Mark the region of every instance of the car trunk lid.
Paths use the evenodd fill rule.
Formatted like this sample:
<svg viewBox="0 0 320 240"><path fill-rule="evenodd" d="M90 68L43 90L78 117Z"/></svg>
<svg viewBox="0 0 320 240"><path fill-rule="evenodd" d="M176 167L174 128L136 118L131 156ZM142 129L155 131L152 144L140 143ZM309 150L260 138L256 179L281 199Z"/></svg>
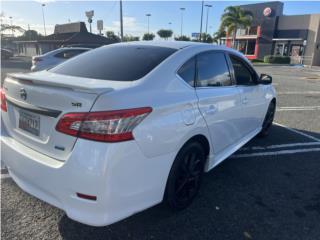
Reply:
<svg viewBox="0 0 320 240"><path fill-rule="evenodd" d="M85 78L74 77L46 72L40 72L31 74L15 74L8 76L5 80L3 87L6 95L8 112L3 113L3 122L8 132L13 138L35 150L59 160L66 160L72 150L77 138L56 131L55 128L58 121L63 114L71 112L89 112L98 96L102 93L110 92L120 88L128 87L131 82L122 82L98 80Z"/></svg>

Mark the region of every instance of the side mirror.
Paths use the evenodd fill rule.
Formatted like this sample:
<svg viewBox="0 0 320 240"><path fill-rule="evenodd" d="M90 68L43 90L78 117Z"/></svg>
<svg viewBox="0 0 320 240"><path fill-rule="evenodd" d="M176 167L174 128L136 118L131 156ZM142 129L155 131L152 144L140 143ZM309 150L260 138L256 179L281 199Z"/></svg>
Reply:
<svg viewBox="0 0 320 240"><path fill-rule="evenodd" d="M262 84L267 85L272 83L272 77L269 75L265 74L261 74L259 79L259 83Z"/></svg>

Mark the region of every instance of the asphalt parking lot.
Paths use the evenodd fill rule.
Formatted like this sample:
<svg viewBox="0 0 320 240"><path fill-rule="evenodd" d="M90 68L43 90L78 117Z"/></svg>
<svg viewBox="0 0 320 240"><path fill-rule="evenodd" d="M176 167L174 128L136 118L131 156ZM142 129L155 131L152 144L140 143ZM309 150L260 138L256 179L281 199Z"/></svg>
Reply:
<svg viewBox="0 0 320 240"><path fill-rule="evenodd" d="M180 212L170 212L165 205L161 204L110 226L97 228L84 225L68 219L64 212L45 203L21 191L4 170L2 170L1 183L1 239L188 239L279 239L283 240L308 239L312 240L320 239L320 85L320 69L312 69L296 66L260 66L255 68L260 72L271 74L278 93L276 119L269 136L265 138L255 138L232 156L206 175L199 195L190 208ZM26 70L24 63L18 66L13 63L2 64L2 72ZM17 59L22 62L27 60Z"/></svg>

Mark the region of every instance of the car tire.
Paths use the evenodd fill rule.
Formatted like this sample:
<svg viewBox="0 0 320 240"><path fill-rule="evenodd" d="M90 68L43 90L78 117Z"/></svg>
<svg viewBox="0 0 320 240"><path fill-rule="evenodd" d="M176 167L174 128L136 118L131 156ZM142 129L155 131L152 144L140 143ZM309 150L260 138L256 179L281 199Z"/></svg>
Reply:
<svg viewBox="0 0 320 240"><path fill-rule="evenodd" d="M262 129L258 135L260 137L266 137L268 135L273 122L276 108L276 104L275 101L271 101L268 108L267 112L262 125Z"/></svg>
<svg viewBox="0 0 320 240"><path fill-rule="evenodd" d="M202 145L198 142L194 141L186 144L179 152L175 159L171 169L169 175L166 188L165 199L170 208L174 210L180 210L185 208L189 206L198 193L201 183L204 170L204 166L206 158L205 150Z"/></svg>

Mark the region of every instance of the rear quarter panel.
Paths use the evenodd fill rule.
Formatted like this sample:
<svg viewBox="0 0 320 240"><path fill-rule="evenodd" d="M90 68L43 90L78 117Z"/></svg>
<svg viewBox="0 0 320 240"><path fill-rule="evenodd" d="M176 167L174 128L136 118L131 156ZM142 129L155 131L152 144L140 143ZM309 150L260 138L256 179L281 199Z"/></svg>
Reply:
<svg viewBox="0 0 320 240"><path fill-rule="evenodd" d="M178 81L180 81L177 76L172 85L164 92L153 89L145 89L142 87L137 87L116 91L100 96L97 100L91 111L103 111L125 109L144 107L152 107L152 112L134 129L133 134L135 139L145 156L149 157L153 157L173 152L178 152L182 145L190 138L195 135L200 134L207 135L207 129L204 121L197 108L197 98L193 89L188 87Z"/></svg>
<svg viewBox="0 0 320 240"><path fill-rule="evenodd" d="M194 51L183 51L175 54L162 63L144 78L133 82L135 85L130 88L116 91L101 95L97 100L91 111L103 111L145 107L152 107L153 111L134 129L133 134L135 139L145 156L149 157L153 157L173 152L177 153L184 144L187 141L192 137L199 134L206 136L209 141L208 131L206 124L198 109L197 104L198 100L194 88L190 86L177 76L176 72L183 63L193 56Z"/></svg>

